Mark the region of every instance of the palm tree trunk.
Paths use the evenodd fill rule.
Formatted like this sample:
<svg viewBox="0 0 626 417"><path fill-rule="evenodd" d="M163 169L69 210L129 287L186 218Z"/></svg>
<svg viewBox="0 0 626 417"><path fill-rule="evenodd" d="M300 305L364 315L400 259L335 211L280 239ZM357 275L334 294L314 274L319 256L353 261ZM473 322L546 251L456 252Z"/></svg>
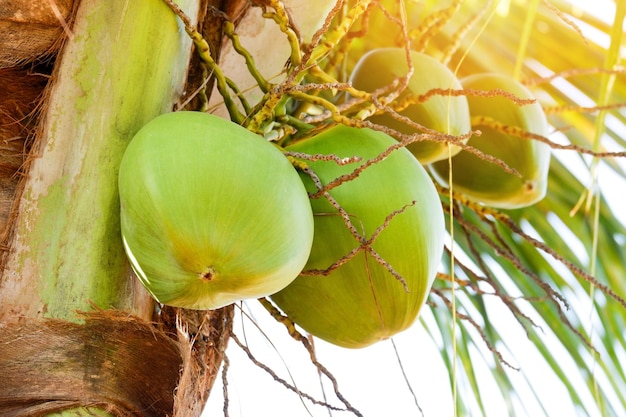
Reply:
<svg viewBox="0 0 626 417"><path fill-rule="evenodd" d="M169 112L183 95L192 50L190 41L174 13L161 0L119 1L81 0L66 43L58 57L44 103L45 107L28 164L28 177L23 186L0 284L0 371L0 414L4 416L59 415L140 416L199 415L221 362L230 324L230 308L213 312L194 312L166 309L156 315L153 301L131 273L120 239L117 170L127 143L142 125L160 113ZM178 4L194 20L206 3L200 0L178 0Z"/></svg>

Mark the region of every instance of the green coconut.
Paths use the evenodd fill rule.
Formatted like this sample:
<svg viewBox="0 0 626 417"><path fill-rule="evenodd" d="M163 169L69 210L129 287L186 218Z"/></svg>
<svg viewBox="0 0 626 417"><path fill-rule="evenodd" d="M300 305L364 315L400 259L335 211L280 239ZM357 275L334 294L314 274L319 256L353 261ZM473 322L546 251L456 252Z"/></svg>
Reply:
<svg viewBox="0 0 626 417"><path fill-rule="evenodd" d="M503 167L483 159L465 150L452 158L452 179L453 189L476 201L492 207L511 209L529 206L541 200L546 195L550 157L550 146L544 143L512 134L508 134L487 125L478 125L481 135L471 137L467 144L486 154L495 157L517 171L519 175L505 171ZM485 116L501 124L544 137L548 135L548 126L545 114L540 104L536 102L520 105L508 98L501 96L469 96L468 100L472 117ZM522 84L504 75L486 73L473 75L463 79L462 84L464 88L478 90L503 90L520 99L534 99L533 94ZM431 172L438 182L447 187L450 167L448 160L443 160L431 164Z"/></svg>
<svg viewBox="0 0 626 417"><path fill-rule="evenodd" d="M433 95L427 101L412 104L397 113L427 128L443 133L457 136L469 133L471 129L469 109L466 96ZM389 85L395 80L406 75L409 70L405 48L380 48L363 55L356 65L351 75L350 80L354 87L364 91L371 92ZM461 90L461 84L452 72L443 64L430 56L416 52L410 52L411 59L414 71L406 89L395 101L400 102L410 96L420 96L433 89L448 89ZM409 144L407 148L424 164L447 158L449 153L449 147L445 142L424 140ZM385 126L407 135L423 132L395 118L388 113L381 113L368 118L371 122ZM450 151L453 156L460 151L459 146L451 146Z"/></svg>
<svg viewBox="0 0 626 417"><path fill-rule="evenodd" d="M382 160L368 167L357 177L330 190L330 194L350 216L351 222L359 234L358 240L350 232L336 208L324 197L311 199L315 226L313 246L304 273L283 290L270 297L278 307L307 332L336 345L352 348L364 347L381 340L386 339L407 328L414 322L430 291L443 252L444 224L442 206L432 181L418 160L406 148L400 148ZM289 146L287 150L309 154L331 154L343 158L357 156L363 159L359 162L343 165L328 161L306 162L325 184L342 175L347 174L396 143L390 136L373 130L352 128L339 125L305 141ZM370 239L386 222L387 215L399 210L370 245L387 265L383 265L359 242ZM360 248L359 253L327 275L311 275L305 271L325 270L352 251ZM300 174L309 192L313 193L317 190L308 174ZM406 288L398 277L405 281Z"/></svg>
<svg viewBox="0 0 626 417"><path fill-rule="evenodd" d="M280 290L294 280L307 261L313 238L313 217L307 193L296 171L287 159L275 146L240 126L215 116L197 112L176 112L157 117L142 128L131 141L122 160L119 173L119 189L121 205L121 228L124 245L132 266L140 280L157 301L164 304L193 309L212 309L221 307L242 299L262 297Z"/></svg>

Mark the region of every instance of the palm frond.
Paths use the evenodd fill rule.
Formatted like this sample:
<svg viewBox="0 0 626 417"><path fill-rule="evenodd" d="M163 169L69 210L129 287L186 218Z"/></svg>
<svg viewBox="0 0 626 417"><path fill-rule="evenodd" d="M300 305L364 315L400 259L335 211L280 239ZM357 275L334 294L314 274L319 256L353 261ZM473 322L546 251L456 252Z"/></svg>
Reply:
<svg viewBox="0 0 626 417"><path fill-rule="evenodd" d="M475 267L471 272L456 265L455 275L458 281L475 283L471 285L456 285L456 310L484 324L488 344L515 357L519 352L507 342L507 326L522 326L533 346L568 392L573 405L585 415L618 415L626 406L624 370L620 364L626 347L624 330L626 285L625 225L615 216L620 207L609 205L605 196L624 187L624 181L607 184L599 177L600 188L590 190L599 198L597 206L585 204L584 200L594 179L594 163L614 171L616 178L624 178L624 161L616 158L595 159L571 150L554 150L547 198L532 207L501 213L520 229L513 228L497 214L489 218L473 213L470 207L456 206L454 255L461 259L468 258ZM615 45L621 45L623 14L618 10L615 25L584 13L571 16L572 6L565 2L544 3L537 8L522 67L522 80L532 87L549 114L555 133L552 140L599 151L624 151L626 74ZM525 20L525 2L510 2L508 14L494 14L485 31L468 51L459 50L455 59L466 58L459 66L461 73L492 71L513 74L515 55ZM475 362L468 360L468 351L457 347L468 343L467 335L462 329L457 336L456 353L448 343L442 351L450 364L457 356L464 378L473 378ZM491 306L497 297L515 318L492 320L489 308L484 308L486 296L477 283L489 283L495 293L487 304ZM502 396L510 403L510 392L516 389L511 375L518 371L499 366L492 368L492 378L499 383ZM447 316L425 325L450 330L451 310L431 297L437 310L446 310ZM588 25L605 34L610 42L605 46L583 37ZM444 30L430 47L438 50L455 35ZM438 281L435 288L449 290L449 282ZM481 405L480 392L474 388L464 395L475 395ZM573 375L566 363L574 364L577 374ZM540 406L547 400L536 396ZM602 94L612 84L611 94ZM480 345L475 335L470 342ZM459 403L459 415L466 415ZM604 123L598 123L599 117L606 118Z"/></svg>

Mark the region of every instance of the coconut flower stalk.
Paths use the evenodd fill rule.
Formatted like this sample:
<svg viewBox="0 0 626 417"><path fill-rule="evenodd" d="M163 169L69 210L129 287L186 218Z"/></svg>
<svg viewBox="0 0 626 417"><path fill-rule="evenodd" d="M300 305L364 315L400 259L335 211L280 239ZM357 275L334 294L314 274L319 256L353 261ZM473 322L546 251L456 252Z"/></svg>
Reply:
<svg viewBox="0 0 626 417"><path fill-rule="evenodd" d="M149 120L172 109L183 93L191 51L191 42L173 12L160 0L103 2L95 0L82 0L64 48L59 55L30 161L28 176L24 186L0 285L0 376L0 415L61 415L65 416L172 415L182 359L179 343L151 324L154 302L131 275L123 249L120 230L117 176L120 161L130 139ZM199 0L181 0L177 3L190 16L198 16ZM181 413L202 408L176 398ZM189 392L179 386L178 395Z"/></svg>

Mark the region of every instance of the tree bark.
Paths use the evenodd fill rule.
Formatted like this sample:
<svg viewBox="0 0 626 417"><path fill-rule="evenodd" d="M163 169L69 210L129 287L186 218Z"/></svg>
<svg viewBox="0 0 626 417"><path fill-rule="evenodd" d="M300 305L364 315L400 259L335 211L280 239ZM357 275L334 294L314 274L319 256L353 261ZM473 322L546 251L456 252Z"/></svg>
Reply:
<svg viewBox="0 0 626 417"><path fill-rule="evenodd" d="M210 312L188 311L168 308L156 309L153 301L133 276L120 243L117 168L127 143L141 126L160 113L171 111L183 99L192 45L176 15L160 0L101 2L97 0L81 0L73 25L64 29L68 37L55 62L51 82L44 95L43 107L32 150L23 166L28 176L17 188L6 224L8 253L0 280L0 374L5 382L0 385L0 415L13 416L49 415L79 416L91 413L103 416L200 416L221 362L230 330L233 307ZM179 4L194 22L202 5L206 16L208 3L197 0L179 0ZM7 188L12 191L17 182L11 182ZM21 117L16 110L9 117Z"/></svg>
<svg viewBox="0 0 626 417"><path fill-rule="evenodd" d="M68 30L73 7L76 2L72 0L39 1L25 0L3 0L0 11L0 68L9 68L54 54L60 46L64 30Z"/></svg>

